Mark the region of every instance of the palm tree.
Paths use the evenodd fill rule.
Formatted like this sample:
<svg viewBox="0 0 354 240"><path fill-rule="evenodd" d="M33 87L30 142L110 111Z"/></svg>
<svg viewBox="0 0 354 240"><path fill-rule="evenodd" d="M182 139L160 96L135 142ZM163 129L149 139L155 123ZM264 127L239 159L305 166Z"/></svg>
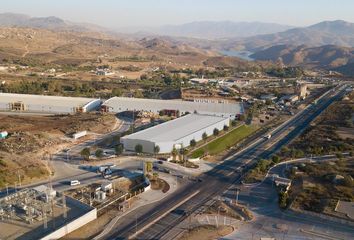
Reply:
<svg viewBox="0 0 354 240"><path fill-rule="evenodd" d="M178 154L178 152L176 148L174 146L173 149L171 153L174 161L175 159L176 161L176 157Z"/></svg>
<svg viewBox="0 0 354 240"><path fill-rule="evenodd" d="M181 151L179 151L182 156L182 160L185 164L186 163L186 159L185 156L188 152L188 150L182 146L180 150Z"/></svg>

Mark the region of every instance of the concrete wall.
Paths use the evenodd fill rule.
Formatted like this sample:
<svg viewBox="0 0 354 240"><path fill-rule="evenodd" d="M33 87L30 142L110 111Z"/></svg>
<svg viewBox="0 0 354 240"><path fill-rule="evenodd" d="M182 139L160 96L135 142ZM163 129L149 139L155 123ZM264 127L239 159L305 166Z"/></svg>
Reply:
<svg viewBox="0 0 354 240"><path fill-rule="evenodd" d="M62 238L62 237L79 228L96 219L97 217L97 209L95 208L80 217L76 219L64 226L49 234L41 239L42 240L50 240Z"/></svg>

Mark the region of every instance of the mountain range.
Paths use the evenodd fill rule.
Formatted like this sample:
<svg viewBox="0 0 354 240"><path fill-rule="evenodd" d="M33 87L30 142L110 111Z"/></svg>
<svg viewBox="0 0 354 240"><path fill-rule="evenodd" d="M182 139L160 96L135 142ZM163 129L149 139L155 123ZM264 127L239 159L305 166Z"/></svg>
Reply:
<svg viewBox="0 0 354 240"><path fill-rule="evenodd" d="M159 27L147 27L143 28L139 27L135 28L124 28L118 29L118 31L132 33L137 33L156 34L162 36L182 37L189 38L206 39L213 40L233 38L241 38L264 34L268 34L275 33L287 30L294 27L290 26L272 23L254 22L243 22L221 21L200 21L196 22L192 22L180 25L166 25Z"/></svg>
<svg viewBox="0 0 354 240"><path fill-rule="evenodd" d="M268 48L275 45L306 45L311 47L327 45L336 45L346 47L354 47L354 24L340 20L336 21L325 21L308 27L296 28L290 29L282 32L270 34L254 36L242 39L229 39L221 43L223 49L242 49L254 52Z"/></svg>
<svg viewBox="0 0 354 240"><path fill-rule="evenodd" d="M97 25L86 23L75 23L68 21L62 19L54 16L44 17L31 17L27 15L22 14L10 13L0 13L0 27L20 27L37 28L53 30L60 30L83 31L101 31L106 29Z"/></svg>
<svg viewBox="0 0 354 240"><path fill-rule="evenodd" d="M290 45L277 45L251 55L251 57L257 60L269 60L274 62L279 61L286 65L299 66L303 66L309 68L314 68L319 67L329 69L334 69L354 63L354 48L345 47L341 47L333 45L326 45L318 47L309 47L305 45L298 46Z"/></svg>
<svg viewBox="0 0 354 240"><path fill-rule="evenodd" d="M84 58L88 56L106 53L129 54L158 55L170 58L174 56L182 59L193 58L197 61L212 56L216 56L221 51L247 51L254 54L250 56L257 60L280 61L287 65L332 69L348 74L354 75L354 24L340 20L334 21L326 21L306 27L294 28L283 25L263 23L206 22L196 22L175 26L165 26L155 29L155 33L143 32L132 34L122 34L91 24L69 22L56 17L31 17L26 15L9 13L2 13L0 17L0 56L5 57L17 57L23 55L27 48L31 54L27 56L49 58L53 60L62 58L62 56L78 58ZM215 57L204 64L210 65L215 61L221 62ZM224 65L236 64L230 57Z"/></svg>

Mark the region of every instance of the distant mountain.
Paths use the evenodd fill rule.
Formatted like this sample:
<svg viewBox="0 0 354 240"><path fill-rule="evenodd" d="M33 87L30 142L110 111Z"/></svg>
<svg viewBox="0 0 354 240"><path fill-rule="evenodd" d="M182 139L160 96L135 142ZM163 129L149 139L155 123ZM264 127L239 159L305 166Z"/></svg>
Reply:
<svg viewBox="0 0 354 240"><path fill-rule="evenodd" d="M354 48L342 47L334 45L328 45L317 47L308 47L304 45L299 46L287 45L277 45L261 51L254 53L251 57L257 60L269 60L274 62L279 61L287 65L297 66L301 66L309 68L323 68L331 70L338 70L341 72L347 71L354 63Z"/></svg>
<svg viewBox="0 0 354 240"><path fill-rule="evenodd" d="M69 22L54 16L44 17L31 17L27 15L11 13L0 13L0 27L18 27L37 28L53 30L61 30L84 31L101 31L105 29L101 27L93 24L77 23Z"/></svg>
<svg viewBox="0 0 354 240"><path fill-rule="evenodd" d="M125 32L127 31L131 33L134 31L137 32L146 32L154 34L177 37L186 37L191 38L210 39L241 38L263 34L267 34L279 32L292 28L289 26L271 23L253 22L240 22L222 21L218 22L208 21L201 21L197 22L193 22L180 25L168 25L160 27L152 28L141 28L119 29L121 31Z"/></svg>
<svg viewBox="0 0 354 240"><path fill-rule="evenodd" d="M256 36L243 39L242 40L236 39L224 41L221 45L224 49L243 49L255 52L268 48L275 45L301 45L305 44L310 47L313 47L327 45L336 45L346 47L354 47L354 23L345 22L345 21L338 20L336 21L326 21L308 27L300 28L294 28L283 32Z"/></svg>

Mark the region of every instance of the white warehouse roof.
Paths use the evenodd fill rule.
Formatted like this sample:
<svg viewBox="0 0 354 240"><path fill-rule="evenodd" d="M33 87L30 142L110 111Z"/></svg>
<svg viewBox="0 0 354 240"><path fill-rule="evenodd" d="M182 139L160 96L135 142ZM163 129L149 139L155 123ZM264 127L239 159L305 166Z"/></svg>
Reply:
<svg viewBox="0 0 354 240"><path fill-rule="evenodd" d="M230 118L211 116L212 115L189 114L188 115L175 119L141 131L122 137L122 139L136 139L149 141L154 142L178 142L178 140L211 126L215 125L216 123L223 122Z"/></svg>
<svg viewBox="0 0 354 240"><path fill-rule="evenodd" d="M114 97L104 102L103 105L109 107L111 112L136 111L146 111L153 112L157 113L162 110L179 110L180 114L183 114L187 112L192 113L196 112L200 114L205 114L221 116L230 117L234 117L244 113L244 111L242 103L218 103L212 102L208 103L202 102L196 102L177 100L168 100L150 99L134 98Z"/></svg>
<svg viewBox="0 0 354 240"><path fill-rule="evenodd" d="M0 93L0 110L4 110L7 111L11 110L10 104L15 103L23 103L26 108L27 109L23 111L34 112L38 112L61 113L69 113L76 112L78 108L82 108L86 111L90 111L96 109L98 109L102 102L101 100L92 98L74 97L51 96L39 95L18 94L10 93Z"/></svg>

